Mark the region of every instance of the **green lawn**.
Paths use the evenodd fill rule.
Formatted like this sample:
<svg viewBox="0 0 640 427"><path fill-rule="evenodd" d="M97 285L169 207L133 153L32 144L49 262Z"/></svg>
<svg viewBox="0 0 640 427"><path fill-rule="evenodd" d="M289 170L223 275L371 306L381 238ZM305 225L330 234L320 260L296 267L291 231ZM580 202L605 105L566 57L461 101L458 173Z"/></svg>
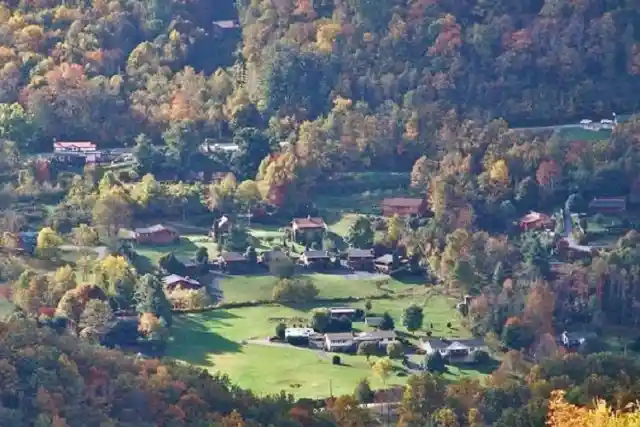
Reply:
<svg viewBox="0 0 640 427"><path fill-rule="evenodd" d="M313 274L304 276L312 280L319 290L320 298L368 297L385 294L400 295L425 292L426 287L421 284L405 284L399 281L388 278L364 279L347 279L344 275L332 274ZM240 302L258 300L271 300L273 287L276 280L274 276L265 274L257 276L228 276L221 280L220 285L224 293L225 301Z"/></svg>
<svg viewBox="0 0 640 427"><path fill-rule="evenodd" d="M568 140L598 141L603 140L608 140L611 136L611 130L607 130L593 131L581 128L566 128L557 131L559 137Z"/></svg>
<svg viewBox="0 0 640 427"><path fill-rule="evenodd" d="M291 324L302 324L309 318L312 307L286 307L278 305L263 306L218 310L203 313L182 315L174 317L173 342L169 345L167 356L201 367L228 374L234 383L261 393L276 393L283 389L299 397L320 397L329 395L330 387L334 395L352 392L357 382L364 377L369 378L374 388L383 387L382 381L372 375L371 368L364 357L351 355L340 355L345 366L335 366L331 364L330 356L309 350L286 347L271 347L245 342L254 339L262 339L274 334L275 326L281 321ZM456 301L435 293L429 297L421 296L373 301L373 312L378 314L388 310L396 322L397 331L406 332L401 325L401 314L403 309L412 303L423 305L425 310L425 329L429 328L430 323L434 323L433 336L465 337L470 334L460 325L460 319L453 308ZM445 378L452 380L465 376L478 376L483 374L474 370L451 367ZM407 377L398 373L403 369L397 364L386 385L404 383ZM364 323L354 323L354 329L365 329ZM357 303L354 307L363 307L365 303ZM446 326L449 321L453 324L451 330Z"/></svg>
<svg viewBox="0 0 640 427"><path fill-rule="evenodd" d="M177 243L165 245L137 245L135 249L139 255L148 258L153 265L157 265L158 260L167 253L172 252L182 261L187 261L193 258L198 247L205 247L208 251L210 259L214 258L218 253L217 244L207 236L203 234L190 234L186 235L182 235L180 239Z"/></svg>

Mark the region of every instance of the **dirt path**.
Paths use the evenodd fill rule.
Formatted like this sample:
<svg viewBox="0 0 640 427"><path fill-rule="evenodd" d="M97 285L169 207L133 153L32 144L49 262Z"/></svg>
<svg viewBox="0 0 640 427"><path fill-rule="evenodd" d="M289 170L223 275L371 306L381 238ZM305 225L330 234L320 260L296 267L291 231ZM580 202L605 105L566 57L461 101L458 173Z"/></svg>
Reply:
<svg viewBox="0 0 640 427"><path fill-rule="evenodd" d="M322 360L330 360L329 355L324 350L316 349L311 349L306 347L302 347L294 346L289 344L278 342L272 342L267 339L250 339L245 341L245 343L250 344L272 347L292 349L296 349L306 351L310 351L314 353Z"/></svg>

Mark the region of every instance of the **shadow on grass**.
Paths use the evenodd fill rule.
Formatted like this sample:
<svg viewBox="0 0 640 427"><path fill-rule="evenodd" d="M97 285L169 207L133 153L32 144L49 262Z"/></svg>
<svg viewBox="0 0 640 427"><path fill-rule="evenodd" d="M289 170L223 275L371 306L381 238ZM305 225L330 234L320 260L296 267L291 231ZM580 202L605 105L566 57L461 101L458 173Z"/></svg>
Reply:
<svg viewBox="0 0 640 427"><path fill-rule="evenodd" d="M238 353L242 351L242 346L238 342L230 340L212 331L195 318L188 316L180 316L176 321L176 326L179 326L179 332L175 333L173 340L169 345L169 349L168 356L198 365L210 365L209 355L216 354ZM239 317L222 310L208 313L214 316L203 316L205 321L214 321L218 319L226 319Z"/></svg>

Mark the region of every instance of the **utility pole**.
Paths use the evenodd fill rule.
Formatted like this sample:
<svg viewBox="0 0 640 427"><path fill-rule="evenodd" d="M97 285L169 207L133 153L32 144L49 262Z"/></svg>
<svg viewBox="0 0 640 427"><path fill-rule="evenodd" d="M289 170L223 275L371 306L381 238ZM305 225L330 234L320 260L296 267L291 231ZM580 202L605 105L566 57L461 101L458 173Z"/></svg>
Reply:
<svg viewBox="0 0 640 427"><path fill-rule="evenodd" d="M329 385L330 397L333 398L332 387L332 381L330 378L329 383Z"/></svg>

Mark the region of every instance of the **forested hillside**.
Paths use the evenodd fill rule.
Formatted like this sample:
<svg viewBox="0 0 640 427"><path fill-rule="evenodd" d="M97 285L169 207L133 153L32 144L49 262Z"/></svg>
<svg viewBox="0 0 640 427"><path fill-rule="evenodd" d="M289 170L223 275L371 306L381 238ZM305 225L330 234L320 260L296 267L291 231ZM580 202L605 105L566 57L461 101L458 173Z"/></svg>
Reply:
<svg viewBox="0 0 640 427"><path fill-rule="evenodd" d="M135 137L143 132L159 144L162 131L183 120L193 120L199 138L230 138L237 127L265 127L270 118L274 136L295 138L302 120L329 114L336 99L349 99L361 115L354 119L361 139L344 142L380 155L425 144L433 135L445 113L453 107L461 116L484 119L504 116L511 124L561 121L591 114L610 115L612 111L627 112L637 108L640 65L640 13L632 1L526 1L334 0L244 0L239 2L242 31L218 27L213 21L238 18L231 1L126 0L92 1L35 0L26 2L4 1L0 16L0 103L19 103L2 114L6 117L22 117L29 123L18 129L5 123L1 136L17 139L32 151L47 148L52 140L92 140L108 146L132 145Z"/></svg>
<svg viewBox="0 0 640 427"><path fill-rule="evenodd" d="M502 117L514 123L554 122L592 113L607 114L635 109L637 102L631 94L639 87L640 17L637 4L627 1L526 1L390 0L331 1L311 0L259 2L246 0L243 52L249 63L267 69L261 94L267 107L274 111L312 116L330 105L329 93L364 102L374 109L388 110L391 105L397 105L424 126L440 113L454 107L465 116L481 118ZM316 76L310 77L308 67L300 67L301 63L313 63ZM312 89L304 84L305 76L318 83Z"/></svg>

